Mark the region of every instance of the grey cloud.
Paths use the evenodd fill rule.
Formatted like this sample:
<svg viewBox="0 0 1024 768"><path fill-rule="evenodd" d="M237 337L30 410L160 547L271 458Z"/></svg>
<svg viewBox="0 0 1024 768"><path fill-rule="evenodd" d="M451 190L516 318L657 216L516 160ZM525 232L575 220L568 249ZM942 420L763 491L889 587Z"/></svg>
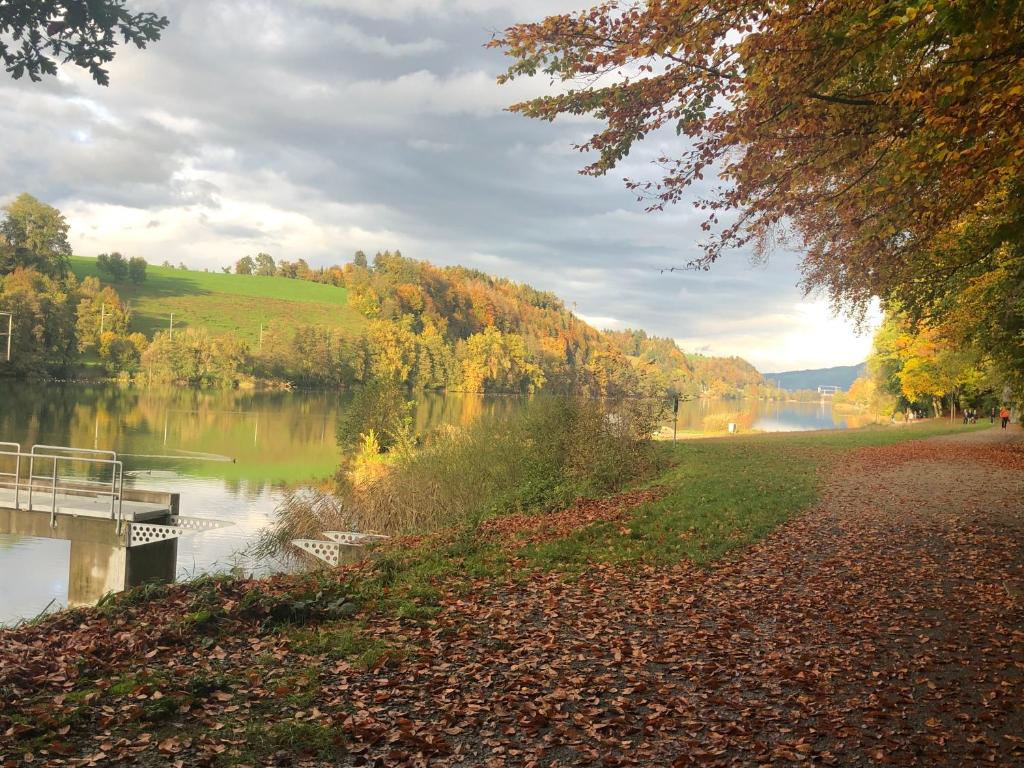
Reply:
<svg viewBox="0 0 1024 768"><path fill-rule="evenodd" d="M239 257L239 241L258 241L277 249L279 230L251 222L224 223L224 211L249 204L307 217L320 226L380 233L381 242L345 242L369 251L408 244L407 255L444 264L465 263L558 292L585 314L645 328L660 335L685 337L721 318L758 328L780 308L797 302L795 257L782 253L766 268L752 268L741 253L705 273L660 274L661 268L683 264L699 254L700 216L687 206L647 216L620 178L651 174L650 160L678 140L672 134L657 138L658 145L638 147L621 170L598 180L577 175L586 158L570 148L589 134L586 119L541 124L503 111L510 102L544 90L544 82L524 82L500 89L493 80L506 64L499 53L483 47L493 32L512 23L589 4L538 0L516 4L490 0L153 0L149 4L173 19L163 41L142 52L124 49L112 66L112 87L101 90L79 75L30 87L0 79L0 98L17 109L0 113L0 192L31 190L54 201L84 201L142 208L156 214L163 209L222 210L208 219L204 230L220 240L224 252L196 254L209 267ZM273 254L320 264L347 256L341 247L312 237L307 250Z"/></svg>

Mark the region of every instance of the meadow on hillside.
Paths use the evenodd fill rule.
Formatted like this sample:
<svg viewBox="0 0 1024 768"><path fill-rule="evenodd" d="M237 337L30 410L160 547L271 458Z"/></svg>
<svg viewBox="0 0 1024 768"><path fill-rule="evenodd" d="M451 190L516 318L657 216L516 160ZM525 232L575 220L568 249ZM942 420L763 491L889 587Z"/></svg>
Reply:
<svg viewBox="0 0 1024 768"><path fill-rule="evenodd" d="M133 312L131 329L151 336L155 331L167 329L172 311L175 327L204 327L215 333L230 332L253 345L258 341L260 325L291 329L303 325L317 325L352 330L361 327L365 321L359 313L348 307L346 288L300 280L273 277L202 272L148 265L145 283L113 282L99 273L95 258L71 257L71 267L77 278L96 277L106 284L111 283Z"/></svg>

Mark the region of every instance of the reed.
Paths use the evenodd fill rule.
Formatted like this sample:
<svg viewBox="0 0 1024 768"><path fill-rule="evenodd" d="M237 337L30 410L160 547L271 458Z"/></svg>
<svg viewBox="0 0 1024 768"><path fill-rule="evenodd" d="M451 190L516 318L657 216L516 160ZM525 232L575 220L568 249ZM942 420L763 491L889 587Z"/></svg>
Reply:
<svg viewBox="0 0 1024 768"><path fill-rule="evenodd" d="M326 529L351 529L399 534L414 534L473 525L490 516L519 512L542 513L571 502L575 498L608 493L651 474L656 468L656 454L650 439L660 419L659 406L637 401L610 402L571 398L537 397L517 413L483 418L468 427L445 427L424 438L416 450L381 455L374 471L366 471L366 454L357 454L340 472L331 487L299 489L291 493L278 510L276 521L258 544L258 554L279 554L290 539L317 537Z"/></svg>

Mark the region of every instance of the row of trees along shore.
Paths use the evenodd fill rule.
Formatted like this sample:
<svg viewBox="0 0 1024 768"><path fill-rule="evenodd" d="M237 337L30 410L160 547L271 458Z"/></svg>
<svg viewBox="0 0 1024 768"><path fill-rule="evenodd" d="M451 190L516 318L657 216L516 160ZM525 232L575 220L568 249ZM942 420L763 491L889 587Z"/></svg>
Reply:
<svg viewBox="0 0 1024 768"><path fill-rule="evenodd" d="M74 375L76 362L97 361L105 373L149 383L173 383L197 386L242 386L288 382L299 386L343 388L374 381L394 382L417 389L498 392L564 391L604 396L763 396L772 393L756 370L742 359L685 355L672 340L648 336L642 331L600 332L575 316L556 295L463 267L438 267L391 252L378 253L371 261L359 251L350 263L312 270L305 262L275 262L267 253L241 262L239 280L250 274L283 276L345 287L349 303L366 321L357 331L314 325L267 329L257 350L230 334L215 335L200 327L186 327L148 337L131 331L131 311L112 286L89 276L79 282L71 272L67 223L58 210L24 194L5 208L0 247L0 306L15 314L14 354L6 370L20 376ZM145 282L145 260L104 253L96 264L104 279L116 284Z"/></svg>
<svg viewBox="0 0 1024 768"><path fill-rule="evenodd" d="M313 388L346 388L374 381L393 382L415 389L481 392L580 392L596 396L811 398L818 393L788 393L771 387L751 365L739 357L711 357L684 353L673 340L649 336L641 330L599 331L574 316L556 295L462 267L439 267L390 252L379 253L371 260L358 251L350 263L313 269L304 260L281 262L264 253L238 261L235 274L287 277L345 287L349 302L367 321L361 329L349 330L314 325L267 329L257 350L230 334L215 335L202 328L186 327L148 337L131 329L131 311L112 286L89 276L79 282L70 271L67 225L59 211L23 194L7 207L0 228L0 307L17 315L9 373L32 376L73 376L77 362L95 360L105 374L148 383L173 383L204 388L288 384ZM883 419L909 408L937 413L957 407L988 409L1006 397L1007 379L995 356L965 338L950 339L951 329L914 321L906 312L891 311L877 335L867 374L836 402ZM145 282L146 261L114 253L97 258L98 272L116 284Z"/></svg>

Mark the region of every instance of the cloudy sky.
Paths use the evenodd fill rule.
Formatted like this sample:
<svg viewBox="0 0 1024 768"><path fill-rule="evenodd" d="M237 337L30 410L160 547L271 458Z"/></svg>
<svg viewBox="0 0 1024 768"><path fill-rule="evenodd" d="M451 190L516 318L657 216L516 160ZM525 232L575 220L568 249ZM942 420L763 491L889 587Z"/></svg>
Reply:
<svg viewBox="0 0 1024 768"><path fill-rule="evenodd" d="M547 125L502 111L512 101L545 91L547 80L495 85L504 57L482 45L508 24L586 5L568 0L133 0L133 8L159 11L172 19L162 41L145 51L122 50L111 68L112 86L103 89L72 68L40 84L0 78L0 198L28 191L62 209L72 226L72 247L83 256L111 250L202 268L218 268L257 250L318 265L347 261L353 252L392 249L439 264L464 264L554 291L598 327L636 327L677 339L687 350L742 355L763 371L859 363L871 344L843 319L833 318L822 301L801 297L795 254L776 253L767 265L753 266L741 252L706 273L661 274L659 268L686 263L698 253L700 216L686 205L662 214L645 214L620 178L651 176L650 158L677 150L674 137L661 138L635 153L621 171L596 180L576 174L585 161L571 146L587 137L592 124L579 118Z"/></svg>

